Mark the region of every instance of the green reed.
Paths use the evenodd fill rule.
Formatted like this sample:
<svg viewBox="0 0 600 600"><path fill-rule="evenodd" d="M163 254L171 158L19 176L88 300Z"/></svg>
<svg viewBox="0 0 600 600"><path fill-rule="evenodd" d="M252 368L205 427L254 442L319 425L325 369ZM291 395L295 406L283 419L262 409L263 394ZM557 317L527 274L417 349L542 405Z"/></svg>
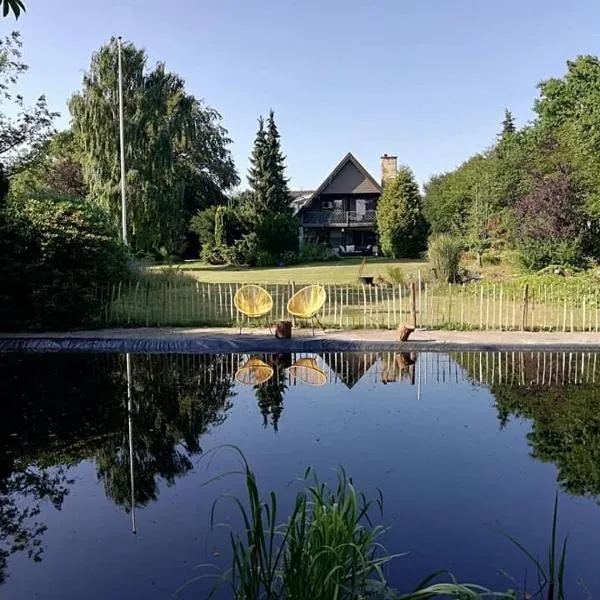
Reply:
<svg viewBox="0 0 600 600"><path fill-rule="evenodd" d="M231 589L231 597L240 600L422 600L444 596L474 600L489 597L515 600L515 593L496 593L476 584L460 584L449 572L441 571L430 576L409 593L401 594L388 587L384 571L385 564L405 554L388 554L379 540L388 529L372 523L371 516L373 510L383 513L383 497L380 491L374 500L356 489L351 478L341 468L337 473L337 484L332 488L320 481L312 468L307 469L302 479L303 489L297 494L291 514L285 522L279 522L277 495L272 491L262 501L256 477L239 448L231 446L242 457L242 470L236 472L245 478L246 503L234 496L222 496L213 503L211 514L211 526L216 528L215 513L218 504L225 499L232 501L242 517L243 529L241 533L230 532L232 555L231 567L220 578L208 598L213 598L225 582ZM443 576L446 581L436 583Z"/></svg>

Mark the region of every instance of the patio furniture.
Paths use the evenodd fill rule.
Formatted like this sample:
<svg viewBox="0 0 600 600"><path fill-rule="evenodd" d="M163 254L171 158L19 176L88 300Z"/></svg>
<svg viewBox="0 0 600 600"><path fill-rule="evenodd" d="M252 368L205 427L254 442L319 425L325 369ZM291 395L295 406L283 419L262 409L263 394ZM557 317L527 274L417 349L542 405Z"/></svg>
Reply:
<svg viewBox="0 0 600 600"><path fill-rule="evenodd" d="M377 247L370 245L365 246L345 245L340 245L338 248L338 253L341 257L354 256L377 256L378 254Z"/></svg>
<svg viewBox="0 0 600 600"><path fill-rule="evenodd" d="M327 380L326 374L319 368L315 359L307 357L298 360L288 368L288 373L292 379L309 385L320 386L325 384Z"/></svg>
<svg viewBox="0 0 600 600"><path fill-rule="evenodd" d="M287 306L288 313L295 317L302 319L316 321L319 326L324 330L323 326L318 319L317 314L322 308L327 298L326 292L323 286L317 285L311 285L303 288L294 294L289 300ZM313 336L314 334L314 321L313 323Z"/></svg>
<svg viewBox="0 0 600 600"><path fill-rule="evenodd" d="M260 286L251 284L240 287L237 291L234 297L234 304L237 310L245 316L249 318L259 318L270 312L273 306L273 301L272 297L267 290ZM240 325L240 334L243 328Z"/></svg>
<svg viewBox="0 0 600 600"><path fill-rule="evenodd" d="M236 371L235 376L235 380L239 383L246 385L260 385L270 380L274 373L274 369L258 357L252 357L247 360L245 364Z"/></svg>

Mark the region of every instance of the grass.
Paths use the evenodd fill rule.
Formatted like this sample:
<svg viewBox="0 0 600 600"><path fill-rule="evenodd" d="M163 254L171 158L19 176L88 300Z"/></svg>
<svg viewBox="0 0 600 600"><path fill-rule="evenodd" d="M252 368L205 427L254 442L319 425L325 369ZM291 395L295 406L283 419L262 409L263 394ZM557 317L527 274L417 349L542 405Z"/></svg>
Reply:
<svg viewBox="0 0 600 600"><path fill-rule="evenodd" d="M522 324L524 280L529 283L525 325L529 330L566 331L600 331L600 292L596 281L589 277L575 277L551 283L547 277L519 279L499 284L487 281L458 285L424 286L416 292L417 326L431 329L450 329L519 330ZM240 283L201 283L182 271L163 271L136 280L99 287L102 309L97 322L102 326L232 326L243 322L232 301ZM352 284L337 285L326 283L327 300L319 315L320 321L328 328L396 328L398 324L410 320L410 287L406 284L367 286ZM286 283L264 283L274 302L273 309L265 318L249 322L243 318L244 325L262 325L287 318L287 301L302 284ZM298 320L296 326L304 324Z"/></svg>
<svg viewBox="0 0 600 600"><path fill-rule="evenodd" d="M592 271L569 276L526 274L519 273L513 261L483 266L481 281L451 285L432 282L430 269L424 261L396 261L376 258L368 259L364 273L375 278L376 286L361 286L357 279L362 260L358 258L333 262L278 268L257 268L221 267L189 262L173 267L152 267L135 280L98 286L102 308L97 321L100 326L229 326L241 324L241 318L232 301L238 287L249 282L262 284L273 297L274 307L264 319L245 324L260 325L288 318L286 307L288 299L302 286L311 283L324 284L328 298L319 315L320 321L328 328L394 328L410 319L410 283L421 280L422 288L416 290L417 327L433 329L452 329L519 330L524 322L525 329L551 331L600 331L600 278ZM474 271L467 254L462 265L470 271ZM525 284L529 285L527 304L523 301ZM523 322L523 307L527 318Z"/></svg>
<svg viewBox="0 0 600 600"><path fill-rule="evenodd" d="M326 282L333 284L355 284L358 278L358 271L362 258L347 258L336 261L283 267L267 268L255 268L208 265L199 261L190 261L179 264L176 268L181 270L198 281L213 283L287 283L291 281L301 284L305 283ZM375 277L379 275L384 277L388 268L395 266L401 266L406 275L412 274L416 277L419 270L427 268L427 263L422 260L396 260L381 258L367 258L366 266L362 275ZM152 267L153 271L164 267Z"/></svg>
<svg viewBox="0 0 600 600"><path fill-rule="evenodd" d="M218 593L223 584L231 589L231 597L237 600L423 600L441 597L449 597L472 600L490 597L514 600L519 597L541 600L565 600L564 586L567 540L563 542L561 554L557 557L558 492L555 501L547 567L512 536L501 532L535 567L537 575L536 591L527 590L527 581L522 591L494 592L480 585L460 582L448 571L439 571L426 578L413 590L401 593L388 586L384 570L388 563L407 554L389 554L379 541L387 529L372 522L371 515L375 508L383 515L383 496L380 490L374 501L359 491L343 469L338 470L336 487L332 488L321 482L310 467L302 479L303 487L296 497L291 514L284 522L280 522L278 496L272 491L262 500L256 476L238 447L226 446L238 453L242 461L241 471L233 471L244 478L246 490L246 502L235 496L222 496L214 502L211 512L211 526L229 527L215 522L216 509L221 501L229 500L242 516L243 528L241 533L230 530L232 557L231 568L218 576L209 598ZM211 577L205 574L186 583L175 595L195 581Z"/></svg>

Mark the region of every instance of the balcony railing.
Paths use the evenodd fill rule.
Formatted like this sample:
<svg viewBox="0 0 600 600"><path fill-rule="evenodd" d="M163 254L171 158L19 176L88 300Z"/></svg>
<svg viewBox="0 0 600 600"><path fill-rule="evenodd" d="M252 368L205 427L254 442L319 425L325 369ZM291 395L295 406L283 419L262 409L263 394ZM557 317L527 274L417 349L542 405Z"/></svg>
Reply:
<svg viewBox="0 0 600 600"><path fill-rule="evenodd" d="M347 227L365 225L371 225L375 223L376 217L376 210L369 210L362 212L352 211L332 210L330 211L306 211L303 216L303 224L315 226L334 226Z"/></svg>

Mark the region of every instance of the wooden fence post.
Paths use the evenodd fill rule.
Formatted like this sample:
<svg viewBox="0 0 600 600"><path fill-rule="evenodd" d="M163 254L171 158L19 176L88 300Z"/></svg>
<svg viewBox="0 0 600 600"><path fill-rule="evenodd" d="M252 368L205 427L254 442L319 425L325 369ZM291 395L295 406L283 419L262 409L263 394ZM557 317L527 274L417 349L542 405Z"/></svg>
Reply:
<svg viewBox="0 0 600 600"><path fill-rule="evenodd" d="M524 287L523 295L522 308L521 331L525 331L527 326L527 315L529 295L529 285L527 282Z"/></svg>
<svg viewBox="0 0 600 600"><path fill-rule="evenodd" d="M417 327L416 301L416 285L414 281L411 284L411 324L414 329L418 328Z"/></svg>

